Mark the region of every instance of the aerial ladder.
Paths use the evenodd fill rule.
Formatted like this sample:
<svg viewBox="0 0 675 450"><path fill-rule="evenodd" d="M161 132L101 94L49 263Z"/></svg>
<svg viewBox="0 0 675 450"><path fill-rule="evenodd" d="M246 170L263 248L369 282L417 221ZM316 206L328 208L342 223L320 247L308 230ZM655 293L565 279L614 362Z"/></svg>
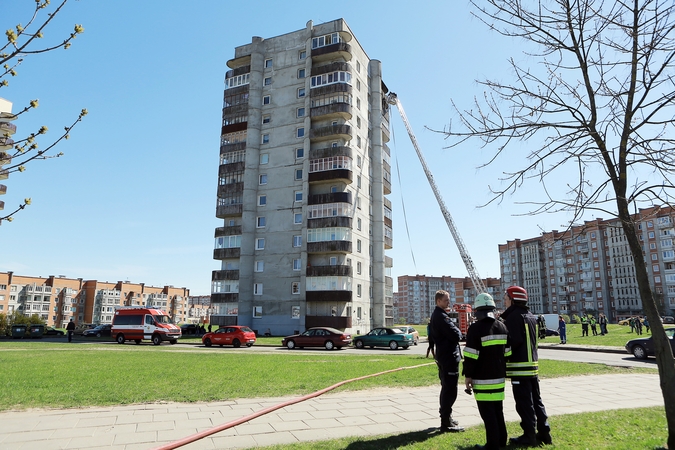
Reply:
<svg viewBox="0 0 675 450"><path fill-rule="evenodd" d="M422 166L429 183L456 244L474 287L478 294L488 292L475 267L463 241L454 223L453 219L444 202L437 187L432 174L427 165L401 103L396 94L391 92L386 95L386 102L396 106L399 112Z"/></svg>

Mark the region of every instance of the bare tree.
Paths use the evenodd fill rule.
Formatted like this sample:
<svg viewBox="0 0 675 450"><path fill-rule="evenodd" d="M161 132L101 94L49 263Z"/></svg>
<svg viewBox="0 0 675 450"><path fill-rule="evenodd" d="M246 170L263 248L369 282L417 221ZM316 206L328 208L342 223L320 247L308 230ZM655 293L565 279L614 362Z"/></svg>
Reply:
<svg viewBox="0 0 675 450"><path fill-rule="evenodd" d="M675 163L675 6L672 0L474 0L474 15L491 29L503 36L520 40L526 50L528 60L538 62L533 69L511 59L509 63L515 77L508 83L490 80L478 80L485 89L484 97L475 99L471 110L455 106L460 123L443 131L452 139L451 148L476 137L486 147L495 151L485 167L504 157L514 158L506 149L527 148L527 162L522 169L504 173L500 186L491 188L494 197L488 203L502 201L505 196L532 182L543 186L543 200L527 201L530 214L565 211L571 214L573 223L589 211L602 211L619 218L633 256L641 299L653 331L658 366L668 425L668 447L675 448L675 362L659 315L631 210L641 205L670 205L675 185L671 182ZM559 175L565 175L568 184L561 189Z"/></svg>
<svg viewBox="0 0 675 450"><path fill-rule="evenodd" d="M0 49L0 88L6 88L9 84L8 78L18 76L18 68L26 57L59 49L68 49L73 39L85 29L80 25L75 25L73 30L64 41L42 46L36 44L45 36L47 26L62 9L69 0L64 0L52 11L48 11L50 0L36 0L35 8L26 25L17 24L5 32L7 41ZM7 175L13 172L24 172L28 163L37 160L41 160L63 156L62 152L52 155L48 153L61 141L69 138L69 134L72 129L87 113L87 109L82 109L76 120L64 127L64 132L43 149L39 149L36 138L47 133L48 127L42 126L34 132L29 133L24 137L15 141L11 138L17 127L9 123L0 124L1 133L0 137L0 171ZM15 214L31 204L31 199L27 198L19 206L8 214L0 215L0 224L5 220L12 221ZM37 107L39 103L37 99L32 101L19 112L15 114L6 114L4 118L13 120ZM4 147L9 147L9 150L1 150Z"/></svg>

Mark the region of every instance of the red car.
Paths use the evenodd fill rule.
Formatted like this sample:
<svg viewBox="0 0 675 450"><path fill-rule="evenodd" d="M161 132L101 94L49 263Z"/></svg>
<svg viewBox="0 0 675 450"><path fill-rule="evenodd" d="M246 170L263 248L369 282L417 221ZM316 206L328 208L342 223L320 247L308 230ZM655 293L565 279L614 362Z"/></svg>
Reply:
<svg viewBox="0 0 675 450"><path fill-rule="evenodd" d="M285 337L282 341L282 346L286 346L288 349L308 347L325 347L328 351L336 348L340 349L344 346L350 346L352 339L350 334L346 334L339 330L328 327L313 327L301 334L293 335Z"/></svg>
<svg viewBox="0 0 675 450"><path fill-rule="evenodd" d="M218 345L221 347L224 345L231 345L236 348L237 348L244 344L248 347L251 347L256 341L255 333L248 326L225 326L213 332L206 333L202 338L202 341L205 346L210 347L213 345Z"/></svg>

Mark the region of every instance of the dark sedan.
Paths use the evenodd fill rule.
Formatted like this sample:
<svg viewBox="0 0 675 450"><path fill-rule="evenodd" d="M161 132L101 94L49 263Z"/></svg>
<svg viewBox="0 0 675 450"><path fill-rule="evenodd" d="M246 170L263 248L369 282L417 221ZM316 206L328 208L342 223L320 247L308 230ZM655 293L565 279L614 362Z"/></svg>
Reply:
<svg viewBox="0 0 675 450"><path fill-rule="evenodd" d="M43 335L48 336L64 336L65 332L61 330L55 329L56 328L50 326L46 326Z"/></svg>
<svg viewBox="0 0 675 450"><path fill-rule="evenodd" d="M645 359L649 356L655 356L655 348L652 337L647 338L639 338L628 341L625 347L628 352L632 354L638 359ZM671 349L675 356L675 328L666 328L665 331L670 343Z"/></svg>
<svg viewBox="0 0 675 450"><path fill-rule="evenodd" d="M105 325L99 325L91 329L84 330L82 334L85 337L94 337L92 336L98 337L111 336L111 332L112 324L107 324Z"/></svg>
<svg viewBox="0 0 675 450"><path fill-rule="evenodd" d="M287 347L288 349L308 347L323 347L330 351L335 348L340 349L343 347L349 346L351 342L351 335L330 327L312 327L303 333L285 337L282 341L282 345Z"/></svg>

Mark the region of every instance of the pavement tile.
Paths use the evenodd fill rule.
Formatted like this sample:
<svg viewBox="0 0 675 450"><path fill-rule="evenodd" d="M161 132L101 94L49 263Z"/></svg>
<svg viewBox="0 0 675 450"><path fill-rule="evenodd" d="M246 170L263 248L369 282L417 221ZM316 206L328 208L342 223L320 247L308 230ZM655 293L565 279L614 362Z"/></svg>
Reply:
<svg viewBox="0 0 675 450"><path fill-rule="evenodd" d="M253 448L257 446L257 443L252 435L245 435L243 436L235 436L223 438L213 438L212 441L215 448L220 450L224 449L247 448ZM185 447L186 450L193 450L189 447Z"/></svg>
<svg viewBox="0 0 675 450"><path fill-rule="evenodd" d="M137 425L136 432L157 431L175 430L175 423L168 421L163 421L161 422L157 422L141 423Z"/></svg>
<svg viewBox="0 0 675 450"><path fill-rule="evenodd" d="M116 416L109 416L111 417L93 418L84 418L78 421L77 427L95 427L110 426L114 426L117 418Z"/></svg>
<svg viewBox="0 0 675 450"><path fill-rule="evenodd" d="M146 414L142 415L130 414L128 415L121 415L116 418L115 425L136 424L153 422L156 414Z"/></svg>
<svg viewBox="0 0 675 450"><path fill-rule="evenodd" d="M401 417L395 414L387 413L382 414L371 414L368 416L372 421L372 422L377 424L394 423L401 421Z"/></svg>
<svg viewBox="0 0 675 450"><path fill-rule="evenodd" d="M51 436L55 430L46 430L40 431L34 430L28 433L26 432L13 432L9 434L5 440L3 440L3 446L10 443L29 442L36 440L48 440Z"/></svg>
<svg viewBox="0 0 675 450"><path fill-rule="evenodd" d="M157 439L158 432L154 431L147 431L145 432L138 432L131 434L119 434L114 436L114 444L118 445L122 445L140 443L146 442L150 443L154 443Z"/></svg>
<svg viewBox="0 0 675 450"><path fill-rule="evenodd" d="M236 427L236 431L238 435L248 435L268 433L274 433L275 429L269 424L243 424L245 425L240 425Z"/></svg>
<svg viewBox="0 0 675 450"><path fill-rule="evenodd" d="M277 422L269 424L278 432L281 431L287 431L298 430L309 429L310 427L303 421L285 421L281 422Z"/></svg>
<svg viewBox="0 0 675 450"><path fill-rule="evenodd" d="M90 437L94 435L95 428L64 428L62 429L58 429L53 432L49 439L66 439L78 437Z"/></svg>
<svg viewBox="0 0 675 450"><path fill-rule="evenodd" d="M123 434L127 434L136 432L137 424L122 424L118 425L93 428L94 436L107 435Z"/></svg>
<svg viewBox="0 0 675 450"><path fill-rule="evenodd" d="M279 444L289 444L298 442L297 438L290 432L275 432L277 433L263 434L257 434L253 436L257 446L267 446Z"/></svg>
<svg viewBox="0 0 675 450"><path fill-rule="evenodd" d="M100 436L82 437L76 437L70 440L66 448L69 449L88 449L92 447L103 446L107 446L120 443L114 442L117 436L115 435L98 435ZM132 434L127 434L126 436L132 437L136 435Z"/></svg>
<svg viewBox="0 0 675 450"><path fill-rule="evenodd" d="M186 428L209 429L217 425L209 419L197 419L195 420L178 420L174 422L175 426L177 430Z"/></svg>
<svg viewBox="0 0 675 450"><path fill-rule="evenodd" d="M318 419L326 419L344 417L344 415L341 411L332 409L332 410L313 411L310 414L313 418Z"/></svg>

